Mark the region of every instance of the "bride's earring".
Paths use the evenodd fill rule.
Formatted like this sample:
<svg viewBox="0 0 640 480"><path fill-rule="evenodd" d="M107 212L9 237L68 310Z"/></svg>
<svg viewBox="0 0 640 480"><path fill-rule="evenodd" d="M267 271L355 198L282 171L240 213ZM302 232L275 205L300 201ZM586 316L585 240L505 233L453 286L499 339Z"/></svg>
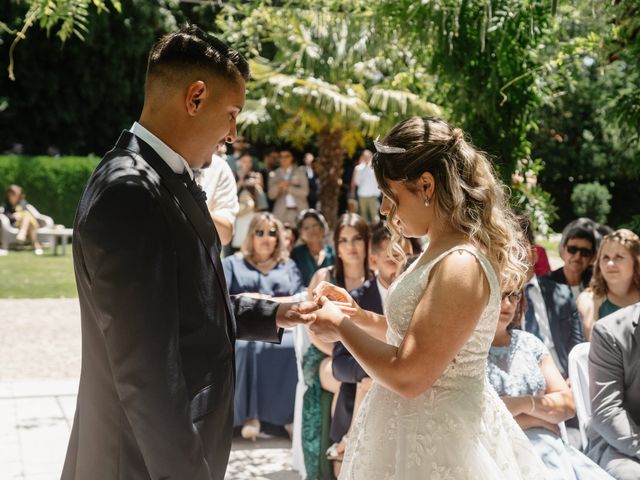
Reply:
<svg viewBox="0 0 640 480"><path fill-rule="evenodd" d="M429 207L430 203L428 199L429 198L425 198L424 203L425 207Z"/></svg>

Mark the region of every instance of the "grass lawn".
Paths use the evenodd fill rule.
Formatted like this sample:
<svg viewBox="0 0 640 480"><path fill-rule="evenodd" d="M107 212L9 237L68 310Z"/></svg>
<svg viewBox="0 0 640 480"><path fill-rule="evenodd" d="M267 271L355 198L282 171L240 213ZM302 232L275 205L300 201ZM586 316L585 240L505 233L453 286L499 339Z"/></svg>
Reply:
<svg viewBox="0 0 640 480"><path fill-rule="evenodd" d="M77 297L71 250L69 245L66 256L53 256L50 249L45 249L45 254L41 256L35 256L32 251L10 251L8 255L0 257L0 298L58 298L62 297L69 298Z"/></svg>

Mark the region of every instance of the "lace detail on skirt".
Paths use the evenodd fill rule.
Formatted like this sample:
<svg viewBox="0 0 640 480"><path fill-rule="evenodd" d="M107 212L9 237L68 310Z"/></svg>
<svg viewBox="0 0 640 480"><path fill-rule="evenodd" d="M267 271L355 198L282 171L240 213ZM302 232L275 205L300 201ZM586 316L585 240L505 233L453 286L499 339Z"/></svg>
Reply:
<svg viewBox="0 0 640 480"><path fill-rule="evenodd" d="M479 479L546 479L544 467L533 451L531 445L489 383L486 377L487 356L499 317L500 291L497 278L489 261L476 249L470 246L457 246L431 261L421 265L419 260L390 287L386 302L386 317L389 324L387 342L400 345L416 307L426 288L430 271L436 263L454 250L467 250L477 257L486 275L491 289L490 300L471 337L432 387L414 399L406 399L377 384L373 386L364 400L352 431L340 476L340 480Z"/></svg>

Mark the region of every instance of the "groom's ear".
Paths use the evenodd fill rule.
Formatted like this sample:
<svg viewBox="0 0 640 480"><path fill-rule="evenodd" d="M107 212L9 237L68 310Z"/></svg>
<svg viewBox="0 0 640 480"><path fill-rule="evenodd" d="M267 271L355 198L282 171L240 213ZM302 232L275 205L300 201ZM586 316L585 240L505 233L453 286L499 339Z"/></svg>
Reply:
<svg viewBox="0 0 640 480"><path fill-rule="evenodd" d="M208 95L208 88L206 83L200 79L188 85L185 98L185 105L189 116L193 116L197 115L202 107L204 101Z"/></svg>

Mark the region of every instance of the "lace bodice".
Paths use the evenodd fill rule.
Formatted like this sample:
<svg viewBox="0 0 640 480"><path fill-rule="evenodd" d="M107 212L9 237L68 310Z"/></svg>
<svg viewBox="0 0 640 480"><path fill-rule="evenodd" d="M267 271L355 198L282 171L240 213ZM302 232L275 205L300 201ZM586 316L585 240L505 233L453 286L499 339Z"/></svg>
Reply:
<svg viewBox="0 0 640 480"><path fill-rule="evenodd" d="M421 264L422 256L390 286L385 303L385 314L389 327L387 331L387 342L396 346L400 345L410 324L414 312L426 289L432 268L447 255L456 250L465 250L475 255L484 270L490 286L490 298L473 334L433 386L435 388L446 386L448 388L465 387L470 379L484 382L487 356L496 329L500 305L499 284L491 263L474 246L462 245L450 249L428 262Z"/></svg>

